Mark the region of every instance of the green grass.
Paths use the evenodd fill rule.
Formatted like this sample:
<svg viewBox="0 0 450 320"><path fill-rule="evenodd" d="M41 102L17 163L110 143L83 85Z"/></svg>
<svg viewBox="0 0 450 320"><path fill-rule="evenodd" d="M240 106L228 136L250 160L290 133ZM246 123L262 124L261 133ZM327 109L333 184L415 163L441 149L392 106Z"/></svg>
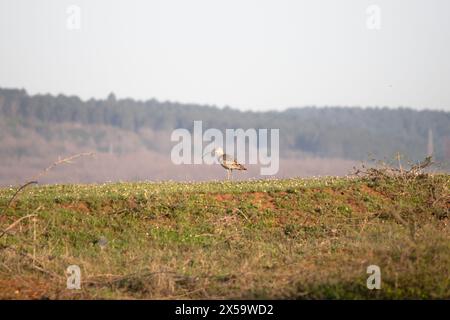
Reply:
<svg viewBox="0 0 450 320"><path fill-rule="evenodd" d="M450 278L449 175L420 175L414 178L329 178L197 183L117 183L93 185L57 185L28 187L20 194L9 208L5 208L16 188L0 188L0 230L6 228L19 218L35 213L37 218L25 218L0 239L0 298L51 298L55 299L102 298L198 299L207 298L233 298L237 299L282 298L296 299L347 298L351 299L450 298ZM66 290L66 268L73 264L80 266L82 274L82 290ZM366 267L372 264L380 266L382 275L382 289L369 291L366 286ZM109 242L103 249L97 241L104 237Z"/></svg>

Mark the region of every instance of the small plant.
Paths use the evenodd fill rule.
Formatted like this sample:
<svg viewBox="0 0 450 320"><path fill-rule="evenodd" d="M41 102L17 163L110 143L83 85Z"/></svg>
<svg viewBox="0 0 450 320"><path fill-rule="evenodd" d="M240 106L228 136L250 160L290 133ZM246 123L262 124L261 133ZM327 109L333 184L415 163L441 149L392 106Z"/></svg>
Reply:
<svg viewBox="0 0 450 320"><path fill-rule="evenodd" d="M373 180L381 179L386 178L397 178L408 179L420 177L427 174L423 171L431 166L435 163L432 160L432 156L427 156L424 160L417 164L411 165L409 169L405 170L402 166L400 160L400 155L397 155L398 167L395 167L385 162L380 161L377 167L371 167L367 168L363 163L360 168L354 167L353 175L366 177Z"/></svg>
<svg viewBox="0 0 450 320"><path fill-rule="evenodd" d="M448 190L449 180L435 179L433 175L426 172L434 163L431 156L426 157L424 160L417 164L411 165L409 169L404 169L401 164L400 159L400 155L397 154L398 168L381 161L378 167L367 167L363 165L361 169L355 169L354 175L370 181L372 186L382 193L393 197L397 200L395 206L387 210L387 214L391 216L400 224L409 229L411 239L415 239L417 230L423 222L430 218L429 212L433 212L431 216L441 219L449 216L449 210L450 196Z"/></svg>

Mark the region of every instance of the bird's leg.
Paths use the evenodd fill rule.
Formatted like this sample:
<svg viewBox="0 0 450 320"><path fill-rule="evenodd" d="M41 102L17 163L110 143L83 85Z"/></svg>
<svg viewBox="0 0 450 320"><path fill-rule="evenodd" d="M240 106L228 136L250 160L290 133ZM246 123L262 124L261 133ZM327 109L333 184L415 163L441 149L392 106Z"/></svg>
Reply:
<svg viewBox="0 0 450 320"><path fill-rule="evenodd" d="M227 169L227 180L230 180L230 170Z"/></svg>
<svg viewBox="0 0 450 320"><path fill-rule="evenodd" d="M232 172L232 168L230 171L231 182L233 179Z"/></svg>

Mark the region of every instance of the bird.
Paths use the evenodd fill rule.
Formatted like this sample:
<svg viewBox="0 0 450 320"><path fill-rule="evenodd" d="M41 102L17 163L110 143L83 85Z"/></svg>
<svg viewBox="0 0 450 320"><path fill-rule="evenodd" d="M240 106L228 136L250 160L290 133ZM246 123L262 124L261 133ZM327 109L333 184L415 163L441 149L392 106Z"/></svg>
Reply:
<svg viewBox="0 0 450 320"><path fill-rule="evenodd" d="M248 169L241 164L236 161L232 156L225 154L222 148L218 147L218 148L213 149L212 154L216 156L221 166L227 170L227 178L229 181L232 174L232 170L246 170ZM203 158L206 154L206 152L203 156Z"/></svg>

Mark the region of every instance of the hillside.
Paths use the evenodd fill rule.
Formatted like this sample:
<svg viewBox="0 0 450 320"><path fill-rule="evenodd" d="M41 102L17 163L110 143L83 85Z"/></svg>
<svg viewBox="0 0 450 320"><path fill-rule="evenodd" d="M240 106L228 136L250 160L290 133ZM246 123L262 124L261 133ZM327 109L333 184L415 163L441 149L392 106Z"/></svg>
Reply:
<svg viewBox="0 0 450 320"><path fill-rule="evenodd" d="M31 179L59 158L65 158L71 155L94 151L96 156L78 159L73 165L61 165L40 180L41 183L85 183L115 181L158 181L165 180L188 181L200 181L222 179L226 174L219 165L174 165L170 157L170 149L162 150L149 149L141 143L144 139L149 145L153 142L170 141L170 133L166 132L141 131L137 133L107 126L64 124L55 124L50 127L35 124L28 126L16 125L5 125L0 133L0 186L19 185ZM280 159L280 169L276 177L283 178L295 176L346 175L357 162L338 158L323 158L297 154L296 156L284 157ZM248 165L249 171L235 175L235 179L261 178L258 165ZM6 121L0 118L0 129ZM39 132L47 132L42 136Z"/></svg>
<svg viewBox="0 0 450 320"><path fill-rule="evenodd" d="M8 230L0 239L0 298L66 298L70 299L93 298L163 298L167 299L214 298L292 298L297 299L344 298L450 298L450 254L449 199L450 176L421 174L412 176L367 175L363 177L196 183L122 183L79 185L28 186L7 206L16 189L0 188L0 230ZM81 290L67 290L65 270L70 264L81 267ZM366 289L367 268L370 264L381 267L381 290Z"/></svg>
<svg viewBox="0 0 450 320"><path fill-rule="evenodd" d="M170 139L172 131L177 128L192 130L194 120L203 120L203 129L216 128L221 130L243 128L276 128L280 130L280 170L274 178L304 177L331 175L345 176L358 162L373 159L393 160L399 152L405 161L417 162L432 150L434 158L444 171L450 169L450 112L434 111L416 111L409 109L327 107L323 108L307 107L290 109L278 112L244 112L233 109L156 100L138 101L130 99L117 99L112 93L107 99L83 101L73 96L30 95L24 90L0 89L0 185L20 185L60 157L66 157L78 153L95 152L95 159L84 160L75 166L66 166L54 171L41 182L50 183L95 183L111 181L173 180L180 181L201 181L224 178L221 169L213 166L177 166L171 162L170 153L174 143ZM258 165L253 165L248 172L237 175L238 179L260 179Z"/></svg>
<svg viewBox="0 0 450 320"><path fill-rule="evenodd" d="M44 140L72 142L76 144L93 143L96 150L100 152L108 152L112 142L116 153L122 154L131 148L116 139L125 132L135 133L130 142L132 148L139 144L149 150L166 152L172 145L169 140L170 132L177 128L193 129L193 120L202 120L204 129L215 128L222 130L229 128L280 128L280 150L283 155L293 152L299 152L311 156L329 157L356 160L366 160L369 153L378 158L389 157L399 152L414 161L422 159L427 153L428 135L432 131L435 158L441 161L450 159L450 112L425 110L417 111L406 108L393 109L383 108L329 107L320 108L312 107L293 108L278 112L244 112L226 107L221 109L216 107L156 100L138 101L131 99L117 99L112 93L106 100L93 100L83 101L74 96L28 95L25 90L0 89L0 115L4 119L1 139L8 135L17 136L21 127L28 128ZM25 151L9 149L7 153L19 155ZM39 154L35 147L26 150L30 155ZM69 125L65 132L58 124ZM106 129L110 127L119 132L114 134Z"/></svg>

